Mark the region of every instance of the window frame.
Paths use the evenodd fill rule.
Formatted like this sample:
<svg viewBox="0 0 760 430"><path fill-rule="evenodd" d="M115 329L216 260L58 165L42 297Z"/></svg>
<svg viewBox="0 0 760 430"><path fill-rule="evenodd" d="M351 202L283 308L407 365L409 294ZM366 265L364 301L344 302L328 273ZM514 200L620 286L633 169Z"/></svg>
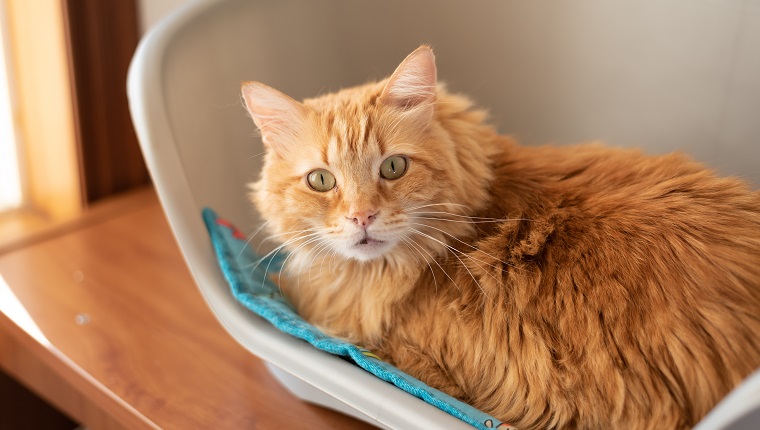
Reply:
<svg viewBox="0 0 760 430"><path fill-rule="evenodd" d="M148 185L150 181L129 116L126 88L126 73L140 36L136 0L105 1L71 0L0 0L0 15L5 15L10 73L12 77L16 118L17 150L24 194L22 207L0 215L0 255L33 237L76 219L91 205L115 194Z"/></svg>

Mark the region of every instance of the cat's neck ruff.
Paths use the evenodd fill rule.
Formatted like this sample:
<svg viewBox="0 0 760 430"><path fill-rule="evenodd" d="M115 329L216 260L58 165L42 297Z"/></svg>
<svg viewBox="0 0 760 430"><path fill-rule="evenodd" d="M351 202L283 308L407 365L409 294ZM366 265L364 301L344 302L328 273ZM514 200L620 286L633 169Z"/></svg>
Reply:
<svg viewBox="0 0 760 430"><path fill-rule="evenodd" d="M331 334L352 340L381 339L393 314L393 310L409 296L422 272L422 265L404 246L400 246L381 258L363 262L336 255L315 259L306 252L298 252L290 257L294 260L285 267L286 279L280 280L281 288L294 303L304 317ZM360 320L360 332L355 331Z"/></svg>

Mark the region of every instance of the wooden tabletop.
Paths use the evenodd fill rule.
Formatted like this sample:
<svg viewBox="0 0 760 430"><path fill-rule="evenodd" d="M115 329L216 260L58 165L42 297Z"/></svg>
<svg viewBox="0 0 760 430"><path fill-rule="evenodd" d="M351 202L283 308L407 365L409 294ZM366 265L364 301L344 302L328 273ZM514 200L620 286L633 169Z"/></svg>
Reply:
<svg viewBox="0 0 760 430"><path fill-rule="evenodd" d="M152 190L144 190L113 201L60 229L32 239L0 254L0 369L19 380L55 406L92 429L361 429L374 427L334 412L301 402L279 385L267 371L263 362L235 343L216 321L202 299L186 267Z"/></svg>

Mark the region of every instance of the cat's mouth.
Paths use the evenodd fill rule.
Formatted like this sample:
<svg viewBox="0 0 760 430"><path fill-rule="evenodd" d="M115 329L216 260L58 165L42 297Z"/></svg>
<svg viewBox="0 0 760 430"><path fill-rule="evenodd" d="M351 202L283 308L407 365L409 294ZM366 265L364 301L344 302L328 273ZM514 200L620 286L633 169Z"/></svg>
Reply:
<svg viewBox="0 0 760 430"><path fill-rule="evenodd" d="M377 245L385 243L384 241L372 238L368 236L366 236L354 245L355 246Z"/></svg>
<svg viewBox="0 0 760 430"><path fill-rule="evenodd" d="M364 237L357 241L352 243L345 251L345 256L362 261L369 261L378 258L382 256L393 247L394 243L393 239L387 240L381 240L370 236L365 233Z"/></svg>

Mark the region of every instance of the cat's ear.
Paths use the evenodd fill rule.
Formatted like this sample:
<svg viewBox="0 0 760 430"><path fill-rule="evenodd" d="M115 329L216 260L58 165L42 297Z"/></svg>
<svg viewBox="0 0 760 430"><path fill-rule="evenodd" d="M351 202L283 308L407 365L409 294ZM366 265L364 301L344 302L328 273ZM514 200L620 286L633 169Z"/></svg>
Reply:
<svg viewBox="0 0 760 430"><path fill-rule="evenodd" d="M266 146L281 155L285 153L290 145L298 136L304 124L307 109L300 103L279 91L264 84L252 81L242 83L242 94L246 107L254 122L261 132L263 141Z"/></svg>
<svg viewBox="0 0 760 430"><path fill-rule="evenodd" d="M412 114L420 120L430 120L433 114L436 97L436 90L437 74L434 55L430 47L423 45L407 56L390 77L379 99L381 103L399 108Z"/></svg>

